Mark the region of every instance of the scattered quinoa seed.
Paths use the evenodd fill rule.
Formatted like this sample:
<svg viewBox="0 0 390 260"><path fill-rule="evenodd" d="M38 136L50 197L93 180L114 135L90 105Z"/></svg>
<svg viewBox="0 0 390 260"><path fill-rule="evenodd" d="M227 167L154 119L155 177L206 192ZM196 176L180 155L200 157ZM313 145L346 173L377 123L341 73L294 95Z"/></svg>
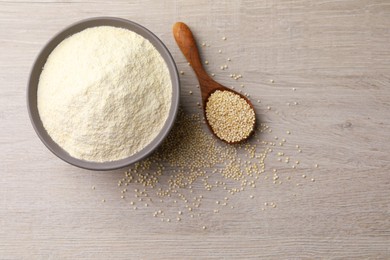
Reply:
<svg viewBox="0 0 390 260"><path fill-rule="evenodd" d="M125 177L120 179L118 183L121 198L125 198L126 194L135 198L151 208L153 217L165 222L185 223L185 217L192 218L202 216L201 205L210 202L208 197L203 202L203 195L198 194L200 190L215 192L217 188L229 197L223 196L214 200L217 205L211 212L222 214L227 208L234 209L232 196L242 193L247 198L254 199L257 193L248 194L249 189L256 188L262 179L267 184L274 183L275 185L282 184L282 179L287 184L301 186L305 183L294 183L293 171L284 175L284 167L280 168L280 175L275 164L265 168L265 160L271 155L280 162L290 163L294 170L298 165L300 158L293 156L285 139L279 133L278 129L274 129L280 138L272 134L273 129L264 123L255 126L255 113L243 97L229 91L215 91L205 103L195 102L198 110L203 104L205 108L205 118L202 118L202 113L189 114L183 110L179 110L177 122L171 132L157 151L149 157L133 165L125 173ZM205 119L206 118L213 131L219 138L228 142L238 142L254 132L254 137L247 141L236 145L231 145L220 142L204 129ZM161 210L152 210L156 205L152 202L169 203L169 209L166 213ZM244 84L238 84L237 90L249 98L249 93L242 93L246 89ZM277 204L264 202L264 206L260 205L262 212L269 206L275 209ZM240 80L243 76L236 72L229 75L232 80ZM268 116L278 115L280 110L275 105L270 112ZM227 69L229 65L221 63L219 67L223 70ZM135 202L129 200L130 205L136 210ZM132 187L130 195L125 186ZM148 210L138 204L139 210ZM232 61L228 56L224 63ZM201 46L210 46L204 42ZM204 64L208 65L210 61L206 60ZM265 108L271 110L271 104ZM200 225L205 231L207 222L205 226ZM295 145L300 153L299 145ZM179 71L182 76L185 71ZM273 78L268 81L274 83ZM292 164L290 160L298 163ZM218 53L223 53L218 48ZM290 135L290 130L285 132ZM261 103L260 98L256 102ZM192 91L188 90L191 96ZM267 133L262 135L257 133Z"/></svg>

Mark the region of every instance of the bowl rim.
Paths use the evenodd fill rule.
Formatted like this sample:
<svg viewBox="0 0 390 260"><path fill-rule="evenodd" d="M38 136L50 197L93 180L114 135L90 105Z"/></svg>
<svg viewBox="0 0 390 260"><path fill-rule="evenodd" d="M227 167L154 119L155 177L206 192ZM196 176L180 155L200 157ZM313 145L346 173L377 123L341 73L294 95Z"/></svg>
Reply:
<svg viewBox="0 0 390 260"><path fill-rule="evenodd" d="M36 57L30 72L27 87L27 108L31 123L35 131L39 138L51 152L59 158L68 163L83 169L103 171L114 170L128 166L145 158L151 154L164 140L172 128L178 113L180 94L180 82L176 64L170 52L163 42L154 34L151 31L137 23L123 18L103 16L104 17L94 17L78 21L66 27L58 32L45 44ZM171 106L166 120L162 128L155 138L145 147L135 154L120 160L104 162L96 162L83 160L73 157L56 143L50 136L45 129L40 118L37 103L37 93L40 75L48 57L58 44L68 37L85 29L99 26L112 26L130 30L140 35L149 41L157 50L163 58L169 70L172 86Z"/></svg>

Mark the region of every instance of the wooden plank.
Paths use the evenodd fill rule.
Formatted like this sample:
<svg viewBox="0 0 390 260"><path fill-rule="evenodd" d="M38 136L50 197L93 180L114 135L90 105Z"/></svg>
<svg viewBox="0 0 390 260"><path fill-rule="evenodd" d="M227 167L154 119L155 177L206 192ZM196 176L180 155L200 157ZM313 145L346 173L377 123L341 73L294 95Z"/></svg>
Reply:
<svg viewBox="0 0 390 260"><path fill-rule="evenodd" d="M0 259L196 259L203 258L218 259L353 258L390 259L390 145L389 141L390 123L390 3L385 0L322 0L318 1L296 0L262 1L249 0L231 1L52 1L0 1ZM190 113L198 113L196 102L200 102L196 78L172 38L171 28L175 21L184 21L191 27L197 39L210 45L201 49L203 58L210 62L206 69L222 84L240 89L240 83L254 102L261 120L274 130L261 136L270 141L276 136L287 139L285 146L275 148L291 154L292 162L300 160L299 167L293 172L290 164L277 162L275 153L267 160L265 176L272 178L272 169L277 167L284 184L273 184L271 180L261 180L256 187L231 197L228 203L235 208L225 207L218 214L214 213L215 203L226 195L222 190L205 191L200 180L193 185L194 192L206 197L193 219L186 212L181 221L162 222L152 214L160 209L173 217L184 205L175 205L166 197L163 204L152 191L150 206L134 210L127 200L122 200L117 183L123 176L125 169L108 172L94 172L78 169L62 162L47 150L34 133L28 118L25 98L26 84L33 61L40 49L57 31L78 20L95 16L118 16L138 22L150 29L164 41L176 60L178 68L186 73L181 77L183 107ZM239 82L229 78L230 73L241 73L243 77ZM278 207L262 209L265 202L274 202ZM221 71L220 66L228 63L229 69ZM303 150L297 153L296 144ZM291 181L286 181L285 176L291 176ZM139 187L133 184L128 190Z"/></svg>

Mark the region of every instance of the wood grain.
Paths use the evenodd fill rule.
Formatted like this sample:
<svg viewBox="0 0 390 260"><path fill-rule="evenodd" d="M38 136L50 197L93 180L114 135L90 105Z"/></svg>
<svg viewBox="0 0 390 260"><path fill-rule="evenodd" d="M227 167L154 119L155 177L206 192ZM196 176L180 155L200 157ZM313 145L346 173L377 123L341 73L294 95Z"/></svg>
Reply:
<svg viewBox="0 0 390 260"><path fill-rule="evenodd" d="M385 0L289 0L267 1L244 0L234 1L101 1L46 1L0 1L0 259L260 259L390 259L390 253L390 43L390 3ZM197 40L211 45L201 49L201 58L211 61L206 68L221 84L241 89L250 95L261 121L269 125L274 132L265 134L263 138L285 137L287 141L281 149L301 161L291 182L276 186L270 181L260 182L256 188L233 197L230 203L236 207L214 215L214 201L224 195L221 191L206 192L207 199L202 207L202 216L169 223L153 218L153 211L162 208L168 213L178 210L166 204L151 203L150 207L134 210L121 198L117 183L123 176L124 169L110 172L94 172L79 169L66 164L50 153L38 139L29 121L25 99L27 78L34 59L44 44L57 32L73 22L93 16L116 16L132 20L146 26L164 41L184 74L181 78L183 108L189 112L199 112L196 103L201 101L196 79L173 39L171 29L174 22L183 21L189 25ZM291 165L281 164L269 158L266 175L277 166L281 175L291 173ZM264 201L277 203L277 208L261 211ZM229 73L240 73L244 77L238 81L230 79ZM302 153L296 154L295 144L301 145ZM203 185L195 184L194 190L201 192ZM219 70L224 63L229 65L229 70Z"/></svg>

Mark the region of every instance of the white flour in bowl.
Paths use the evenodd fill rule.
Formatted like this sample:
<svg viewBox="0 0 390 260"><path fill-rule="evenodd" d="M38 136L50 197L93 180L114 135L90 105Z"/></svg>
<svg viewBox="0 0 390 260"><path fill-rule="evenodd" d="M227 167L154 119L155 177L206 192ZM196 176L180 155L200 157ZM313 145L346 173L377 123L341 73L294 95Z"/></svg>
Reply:
<svg viewBox="0 0 390 260"><path fill-rule="evenodd" d="M100 162L119 160L135 154L151 142L161 130L168 116L171 103L172 91L171 81L167 65L159 53L149 41L134 32L125 29L107 26L101 26L87 29L75 34L61 42L49 56L40 76L37 95L38 111L44 127L53 140L73 157L89 161Z"/></svg>

